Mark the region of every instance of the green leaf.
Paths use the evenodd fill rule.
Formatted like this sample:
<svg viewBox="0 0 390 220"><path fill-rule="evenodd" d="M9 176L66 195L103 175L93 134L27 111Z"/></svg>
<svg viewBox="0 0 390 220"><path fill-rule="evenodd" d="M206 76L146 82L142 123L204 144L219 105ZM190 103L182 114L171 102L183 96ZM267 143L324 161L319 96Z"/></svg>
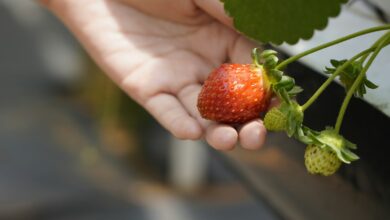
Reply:
<svg viewBox="0 0 390 220"><path fill-rule="evenodd" d="M232 17L235 28L250 38L266 43L272 43L279 44L286 42L290 44L294 44L300 39L308 39L312 37L315 30L322 30L327 26L328 18L337 16L340 12L341 4L345 3L349 0L221 0L224 4L225 10L230 17Z"/></svg>

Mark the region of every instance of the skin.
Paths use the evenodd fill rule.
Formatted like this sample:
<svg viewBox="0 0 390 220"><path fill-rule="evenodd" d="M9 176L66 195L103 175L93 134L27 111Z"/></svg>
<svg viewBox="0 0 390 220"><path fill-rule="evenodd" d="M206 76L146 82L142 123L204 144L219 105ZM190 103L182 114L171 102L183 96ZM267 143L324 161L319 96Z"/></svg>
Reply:
<svg viewBox="0 0 390 220"><path fill-rule="evenodd" d="M261 120L254 120L245 124L238 128L227 125L214 123L201 118L196 107L197 98L203 82L212 69L225 62L242 63L250 63L250 51L255 45L232 29L232 21L224 13L222 4L217 0L46 0L41 2L63 21L97 63L118 86L141 105L163 126L178 138L195 140L205 138L212 147L219 150L231 150L238 144L244 148L252 150L260 148L264 143L266 132Z"/></svg>

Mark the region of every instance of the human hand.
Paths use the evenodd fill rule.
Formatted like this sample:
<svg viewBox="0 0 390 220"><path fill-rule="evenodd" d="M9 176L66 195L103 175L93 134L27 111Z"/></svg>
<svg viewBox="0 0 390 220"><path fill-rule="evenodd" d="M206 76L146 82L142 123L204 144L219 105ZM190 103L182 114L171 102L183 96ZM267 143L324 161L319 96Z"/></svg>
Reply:
<svg viewBox="0 0 390 220"><path fill-rule="evenodd" d="M246 149L258 149L264 144L266 132L261 120L255 120L247 123L239 128L207 121L201 118L196 107L197 98L202 83L212 69L227 61L237 63L250 62L250 51L255 45L229 27L231 21L224 13L221 3L217 0L117 0L46 0L45 3L72 31L94 59L121 88L148 111L168 130L176 137L184 139L197 139L204 137L210 145L219 150L230 150L238 143Z"/></svg>

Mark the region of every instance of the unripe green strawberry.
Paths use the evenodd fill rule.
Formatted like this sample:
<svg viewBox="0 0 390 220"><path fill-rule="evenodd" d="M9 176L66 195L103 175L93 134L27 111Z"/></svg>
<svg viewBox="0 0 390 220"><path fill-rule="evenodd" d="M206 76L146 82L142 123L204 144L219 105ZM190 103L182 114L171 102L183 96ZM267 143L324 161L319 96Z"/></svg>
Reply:
<svg viewBox="0 0 390 220"><path fill-rule="evenodd" d="M286 130L287 126L287 118L285 114L278 108L275 107L268 111L263 120L265 128L270 131L282 131Z"/></svg>
<svg viewBox="0 0 390 220"><path fill-rule="evenodd" d="M306 147L304 158L305 158L305 165L309 173L314 174L318 174L322 175L327 176L331 175L337 171L341 165L341 160L337 157L336 153L328 149L319 147L311 144Z"/></svg>
<svg viewBox="0 0 390 220"><path fill-rule="evenodd" d="M272 131L285 131L289 137L296 136L294 137L299 137L303 136L302 125L304 115L301 106L295 101L290 101L288 102L282 101L282 103L276 108L271 109L265 116L264 120L264 124L267 130Z"/></svg>

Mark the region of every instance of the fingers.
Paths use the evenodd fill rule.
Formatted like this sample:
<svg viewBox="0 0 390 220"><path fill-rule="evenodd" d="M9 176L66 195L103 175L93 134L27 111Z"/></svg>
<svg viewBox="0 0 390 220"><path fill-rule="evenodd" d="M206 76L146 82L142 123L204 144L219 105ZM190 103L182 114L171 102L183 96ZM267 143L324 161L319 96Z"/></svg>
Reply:
<svg viewBox="0 0 390 220"><path fill-rule="evenodd" d="M119 0L137 9L138 10L150 15L167 20L185 24L191 24L189 25L200 24L206 22L208 22L211 18L202 13L199 13L199 10L191 0L180 1L174 0Z"/></svg>
<svg viewBox="0 0 390 220"><path fill-rule="evenodd" d="M177 98L171 95L162 93L152 97L144 105L147 110L158 120L160 124L164 127L176 137L180 139L197 139L201 138L202 134L202 129L200 125L194 118L190 116L181 104L177 99Z"/></svg>
<svg viewBox="0 0 390 220"><path fill-rule="evenodd" d="M197 101L199 93L201 89L201 84L194 84L188 86L184 88L179 92L178 97L182 104L186 108L190 115L194 117L200 124L205 130L205 138L208 143L213 147L218 150L224 150L222 151L232 150L236 144L238 140L238 135L236 130L231 126L213 123L209 121L202 118L197 108Z"/></svg>
<svg viewBox="0 0 390 220"><path fill-rule="evenodd" d="M266 136L266 132L267 133L262 121L258 119L249 122L242 126L240 130L239 131L239 141L242 147L249 150L256 150L261 148L264 144Z"/></svg>
<svg viewBox="0 0 390 220"><path fill-rule="evenodd" d="M263 145L265 140L266 134L266 130L261 120L254 120L247 123L242 126L238 131L233 127L228 125L220 124L213 123L202 118L201 117L198 110L196 106L197 100L198 95L201 89L201 85L197 84L193 84L195 85L190 85L184 88L179 92L178 97L179 100L187 110L192 117L196 119L205 130L206 133L205 136L206 141L213 147L218 150L224 150L222 151L232 150L236 145L239 142L242 147L249 150L255 150L260 149Z"/></svg>
<svg viewBox="0 0 390 220"><path fill-rule="evenodd" d="M206 132L206 136L205 137L207 142L213 147L218 150L226 151L231 150L234 148L238 140L238 135L236 130L232 127L227 125L217 124L212 124L207 128Z"/></svg>
<svg viewBox="0 0 390 220"><path fill-rule="evenodd" d="M204 119L200 115L196 105L198 95L201 89L201 85L197 84L193 84L182 89L178 94L178 98L168 94L160 94L150 99L145 106L157 120L175 136L179 138L188 139L199 139L202 135L203 128L205 131L205 139L211 146L218 150L226 151L231 150L239 143L244 149L253 150L260 149L264 144L267 133L262 121L259 119L251 121L243 125L238 131L233 127L229 125L214 123Z"/></svg>
<svg viewBox="0 0 390 220"><path fill-rule="evenodd" d="M221 22L222 23L230 27L233 27L233 23L231 18L226 14L224 10L223 5L220 0L193 0L196 5L200 8L206 12L211 16L215 18Z"/></svg>
<svg viewBox="0 0 390 220"><path fill-rule="evenodd" d="M187 86L181 90L178 94L178 98L179 100L183 105L192 117L196 119L204 129L205 128L210 124L210 122L202 118L197 108L197 104L198 96L200 92L201 88L201 84L190 84L192 85Z"/></svg>
<svg viewBox="0 0 390 220"><path fill-rule="evenodd" d="M258 150L264 145L266 137L267 132L261 120L257 119L249 122L242 126L237 133L237 130L231 126L222 124L210 124L207 129L205 138L208 143L213 147L218 150L227 151L232 150L239 143L242 148L249 150Z"/></svg>
<svg viewBox="0 0 390 220"><path fill-rule="evenodd" d="M45 6L48 6L50 4L50 0L38 0L39 3Z"/></svg>
<svg viewBox="0 0 390 220"><path fill-rule="evenodd" d="M252 53L253 48L258 47L259 47L259 45L249 40L245 37L242 35L237 35L235 40L229 45L228 52L228 56L231 62L236 63L252 63L251 53Z"/></svg>
<svg viewBox="0 0 390 220"><path fill-rule="evenodd" d="M268 107L268 109L273 109L271 108L277 107L279 106L281 102L279 98L277 97L272 97L270 101L270 103Z"/></svg>
<svg viewBox="0 0 390 220"><path fill-rule="evenodd" d="M228 49L228 57L232 63L251 63L251 52L254 47L260 46L254 42L249 40L244 36L240 34L237 34L235 39L231 40ZM233 22L232 18L227 15L224 9L223 4L220 0L193 0L196 5L201 9L211 16L215 18L223 24L233 29Z"/></svg>

